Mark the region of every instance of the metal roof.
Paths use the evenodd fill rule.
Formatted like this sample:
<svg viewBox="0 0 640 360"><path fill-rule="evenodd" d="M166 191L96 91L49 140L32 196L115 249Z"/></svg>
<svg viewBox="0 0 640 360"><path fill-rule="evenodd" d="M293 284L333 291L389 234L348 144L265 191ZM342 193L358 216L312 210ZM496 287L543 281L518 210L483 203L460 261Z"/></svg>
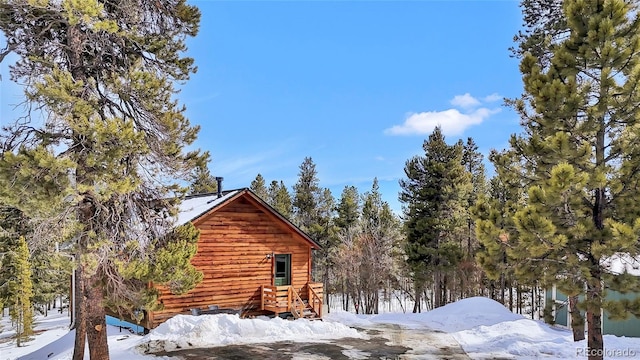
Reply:
<svg viewBox="0 0 640 360"><path fill-rule="evenodd" d="M186 224L188 222L194 222L199 218L225 203L234 199L243 194L247 194L254 202L260 205L269 213L274 216L290 229L298 234L305 240L310 243L313 248L320 249L320 245L308 235L267 203L248 188L242 188L234 190L222 191L220 198L217 193L213 193L193 195L186 197L181 203L178 214L176 224L177 226Z"/></svg>
<svg viewBox="0 0 640 360"><path fill-rule="evenodd" d="M223 203L242 191L243 189L232 190L223 192L220 198L217 193L212 193L193 195L186 197L182 202L179 209L176 225L183 225L198 218L217 206Z"/></svg>

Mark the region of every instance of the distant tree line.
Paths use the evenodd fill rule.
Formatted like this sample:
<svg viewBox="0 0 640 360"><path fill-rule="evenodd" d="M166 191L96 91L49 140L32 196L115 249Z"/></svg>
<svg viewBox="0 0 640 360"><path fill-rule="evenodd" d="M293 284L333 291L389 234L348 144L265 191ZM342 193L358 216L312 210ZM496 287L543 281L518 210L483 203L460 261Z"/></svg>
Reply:
<svg viewBox="0 0 640 360"><path fill-rule="evenodd" d="M328 188L321 188L315 163L309 156L300 164L297 182L290 189L281 181L273 180L268 188L263 176L259 173L251 183L251 190L309 235L323 247L314 253L313 278L324 283L327 302L340 298L342 308L370 314L380 312L379 304L394 297L411 298L414 304L413 309L404 309L416 312L428 310L465 297L481 295L488 296L508 305L515 311L531 310L531 287L518 287L507 274L506 266L498 271L489 271L494 259L476 236L477 200L488 197L496 178L487 181L483 158L473 139L459 140L452 145L448 145L440 129L436 129L423 145L424 155L408 159L405 165L405 178L400 181L401 189L400 200L403 206L402 214L396 214L382 197L377 178L372 179L371 189L362 193L353 185L346 185L337 200Z"/></svg>

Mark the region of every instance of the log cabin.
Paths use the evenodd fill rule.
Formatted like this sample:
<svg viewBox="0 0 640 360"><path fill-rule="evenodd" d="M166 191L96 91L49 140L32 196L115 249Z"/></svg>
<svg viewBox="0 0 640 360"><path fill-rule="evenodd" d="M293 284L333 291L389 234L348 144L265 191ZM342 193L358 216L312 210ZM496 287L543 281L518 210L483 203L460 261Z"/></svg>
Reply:
<svg viewBox="0 0 640 360"><path fill-rule="evenodd" d="M289 315L293 317L322 318L323 290L322 283L314 283L311 276L312 262L312 250L321 248L318 244L249 189L245 188L216 193L189 196L182 203L176 225L181 225L191 221L200 231L197 254L192 258L192 264L203 273L203 280L193 289L184 295L173 295L165 288L156 286L160 293L158 300L162 306L161 310L145 312L142 324L146 329L154 328L174 315L225 312L237 312L243 317L257 315Z"/></svg>

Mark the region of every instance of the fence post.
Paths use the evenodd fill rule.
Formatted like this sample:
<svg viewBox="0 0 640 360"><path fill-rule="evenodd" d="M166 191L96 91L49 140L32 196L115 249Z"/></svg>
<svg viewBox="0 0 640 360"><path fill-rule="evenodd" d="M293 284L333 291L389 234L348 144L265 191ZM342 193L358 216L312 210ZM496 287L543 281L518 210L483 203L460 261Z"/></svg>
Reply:
<svg viewBox="0 0 640 360"><path fill-rule="evenodd" d="M264 310L264 285L261 285L261 310Z"/></svg>

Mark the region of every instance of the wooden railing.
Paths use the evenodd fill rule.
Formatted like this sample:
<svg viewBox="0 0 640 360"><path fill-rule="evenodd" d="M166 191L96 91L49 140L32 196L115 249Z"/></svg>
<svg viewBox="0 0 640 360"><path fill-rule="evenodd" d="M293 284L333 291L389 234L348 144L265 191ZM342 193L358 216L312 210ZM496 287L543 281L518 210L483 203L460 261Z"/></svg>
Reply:
<svg viewBox="0 0 640 360"><path fill-rule="evenodd" d="M306 287L308 292L308 301L309 305L320 318L322 317L323 297L323 283L308 283Z"/></svg>
<svg viewBox="0 0 640 360"><path fill-rule="evenodd" d="M313 310L318 317L322 317L323 293L323 283L306 283L306 292L303 292L303 296L306 295L307 305L300 295L293 287L288 285L284 286L275 286L265 285L261 286L261 310L273 312L277 315L284 312L291 312L295 318L304 317L305 307Z"/></svg>
<svg viewBox="0 0 640 360"><path fill-rule="evenodd" d="M262 285L261 288L261 309L273 312L277 314L281 312L289 311L291 303L289 294L289 290L290 286L272 286Z"/></svg>
<svg viewBox="0 0 640 360"><path fill-rule="evenodd" d="M290 285L288 293L288 298L290 306L290 310L294 318L299 318L304 316L304 310L306 306L303 301L300 297L298 293Z"/></svg>

